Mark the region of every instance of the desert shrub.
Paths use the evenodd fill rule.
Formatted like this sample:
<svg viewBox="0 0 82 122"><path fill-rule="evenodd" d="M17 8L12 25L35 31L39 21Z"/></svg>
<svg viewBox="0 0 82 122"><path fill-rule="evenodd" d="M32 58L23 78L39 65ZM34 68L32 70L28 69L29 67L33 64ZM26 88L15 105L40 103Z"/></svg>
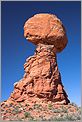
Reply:
<svg viewBox="0 0 82 122"><path fill-rule="evenodd" d="M25 112L24 114L25 118L28 118L28 120L33 121L34 121L34 117L32 116L31 115L29 112Z"/></svg>
<svg viewBox="0 0 82 122"><path fill-rule="evenodd" d="M64 121L64 118L60 117L56 117L52 120L57 121Z"/></svg>
<svg viewBox="0 0 82 122"><path fill-rule="evenodd" d="M61 112L68 113L68 109L63 106L61 106Z"/></svg>
<svg viewBox="0 0 82 122"><path fill-rule="evenodd" d="M25 112L24 114L25 118L29 117L27 118L31 117L30 113L29 112Z"/></svg>
<svg viewBox="0 0 82 122"><path fill-rule="evenodd" d="M62 108L53 109L51 110L55 113L63 113L61 112L66 113L68 112L68 109L64 107L60 107Z"/></svg>
<svg viewBox="0 0 82 122"><path fill-rule="evenodd" d="M74 120L76 119L73 118L73 114L67 114L64 116L65 120L71 120L69 121Z"/></svg>
<svg viewBox="0 0 82 122"><path fill-rule="evenodd" d="M52 104L48 104L48 109L50 109L50 111L53 107L53 105Z"/></svg>
<svg viewBox="0 0 82 122"><path fill-rule="evenodd" d="M22 107L22 105L23 104L19 103L19 106Z"/></svg>
<svg viewBox="0 0 82 122"><path fill-rule="evenodd" d="M52 112L57 113L61 113L61 109L52 109Z"/></svg>
<svg viewBox="0 0 82 122"><path fill-rule="evenodd" d="M69 121L76 120L80 120L81 118L79 114L75 113L69 114L71 113L67 114L64 116L65 121L66 120L71 120Z"/></svg>
<svg viewBox="0 0 82 122"><path fill-rule="evenodd" d="M20 111L18 106L16 106L12 111L12 113L17 114L20 112Z"/></svg>
<svg viewBox="0 0 82 122"><path fill-rule="evenodd" d="M33 108L36 109L41 109L41 105L39 104L34 104Z"/></svg>
<svg viewBox="0 0 82 122"><path fill-rule="evenodd" d="M54 121L74 121L81 120L81 115L77 113L71 113L73 114L68 113L70 114L67 113L65 115L64 113L61 117L61 114L60 116L56 116L51 120Z"/></svg>

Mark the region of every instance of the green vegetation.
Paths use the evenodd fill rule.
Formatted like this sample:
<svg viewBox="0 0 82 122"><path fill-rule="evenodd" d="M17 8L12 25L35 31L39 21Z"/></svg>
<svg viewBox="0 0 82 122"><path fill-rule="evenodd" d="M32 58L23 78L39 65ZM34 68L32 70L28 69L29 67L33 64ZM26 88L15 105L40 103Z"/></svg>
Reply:
<svg viewBox="0 0 82 122"><path fill-rule="evenodd" d="M52 112L57 113L68 113L68 109L63 106L61 106L61 107L56 109L54 108L53 107Z"/></svg>
<svg viewBox="0 0 82 122"><path fill-rule="evenodd" d="M27 118L31 117L31 116L29 112L25 112L24 114L25 118Z"/></svg>
<svg viewBox="0 0 82 122"><path fill-rule="evenodd" d="M41 121L76 121L81 120L81 107L78 107L75 103L71 103L67 105L62 105L58 106L60 105L56 106L51 104L52 103L47 104L44 106L41 104L34 104L32 105L28 104L24 105L24 106L19 103L19 104L15 106L14 107L11 103L10 106L8 106L6 110L4 111L3 111L4 109L5 108L1 109L2 113L1 113L3 117L4 112L5 113L12 113L9 117L11 121L13 120L17 120L21 121L25 120L34 121L38 121L36 122ZM33 113L36 112L36 114L40 115L39 116L35 115L34 117ZM50 111L51 113L49 116ZM12 108L11 110L11 105L12 107ZM42 113L39 112L43 111L42 112ZM21 115L22 112L22 117ZM9 109L8 107L10 107ZM27 107L28 106L30 107ZM38 114L39 113L41 114Z"/></svg>
<svg viewBox="0 0 82 122"><path fill-rule="evenodd" d="M33 118L29 112L25 112L24 115L26 119L27 117L30 121L33 120L34 122L34 116Z"/></svg>
<svg viewBox="0 0 82 122"><path fill-rule="evenodd" d="M50 111L53 107L53 105L52 104L48 104L48 109L50 109Z"/></svg>
<svg viewBox="0 0 82 122"><path fill-rule="evenodd" d="M19 103L19 106L22 107L22 105L23 104Z"/></svg>
<svg viewBox="0 0 82 122"><path fill-rule="evenodd" d="M53 118L52 120L57 121L68 121L68 120L72 121L81 120L81 115L77 114L79 113L74 113L70 114L69 112L69 114L67 113L62 116L61 115Z"/></svg>
<svg viewBox="0 0 82 122"><path fill-rule="evenodd" d="M61 109L53 109L52 112L57 113L61 113L62 112Z"/></svg>
<svg viewBox="0 0 82 122"><path fill-rule="evenodd" d="M41 109L42 106L39 104L34 104L33 108L36 109Z"/></svg>
<svg viewBox="0 0 82 122"><path fill-rule="evenodd" d="M20 106L16 106L12 111L13 114L18 114L20 112L19 107Z"/></svg>
<svg viewBox="0 0 82 122"><path fill-rule="evenodd" d="M61 111L65 113L68 113L68 109L63 106L61 106L62 111L61 109Z"/></svg>

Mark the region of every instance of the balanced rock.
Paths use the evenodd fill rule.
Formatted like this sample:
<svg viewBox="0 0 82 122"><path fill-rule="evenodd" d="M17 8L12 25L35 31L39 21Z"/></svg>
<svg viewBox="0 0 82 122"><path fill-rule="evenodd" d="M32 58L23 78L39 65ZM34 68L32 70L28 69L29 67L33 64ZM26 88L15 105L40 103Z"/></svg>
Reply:
<svg viewBox="0 0 82 122"><path fill-rule="evenodd" d="M27 20L24 26L24 36L30 41L37 45L34 55L26 59L26 64L25 62L24 67L25 73L22 79L18 82L14 83L14 90L7 101L22 102L29 101L29 98L32 102L33 100L37 101L37 97L38 98L43 101L51 101L60 104L68 104L69 102L68 97L64 89L64 87L61 80L61 76L59 71L58 68L57 63L56 52L62 51L66 45L67 43L67 39L64 27L63 27L62 23L55 15L47 14L38 14Z"/></svg>
<svg viewBox="0 0 82 122"><path fill-rule="evenodd" d="M34 55L26 59L26 61L24 65L24 69L25 73L22 79L14 84L14 90L11 94L7 101L5 101L0 105L4 108L7 106L11 106L12 103L14 107L15 106L22 102L22 104L24 107L27 103L31 105L31 108L35 103L39 104L40 103L46 106L47 106L48 102L49 102L54 105L60 104L67 104L70 102L68 98L68 96L65 91L61 79L61 75L58 69L56 53L62 51L65 47L67 43L67 40L66 33L61 21L54 15L48 14L38 14L27 20L24 26L24 36L31 42L32 42L37 45ZM5 117L5 115L3 112L3 117ZM28 110L28 105L27 108Z"/></svg>
<svg viewBox="0 0 82 122"><path fill-rule="evenodd" d="M39 43L51 45L54 45L55 49L56 47L56 52L58 52L62 51L65 47L67 43L67 39L65 29L62 23L55 15L49 14L37 14L35 15L26 21L24 27L24 35L27 39L29 41L34 43L35 44L39 44Z"/></svg>

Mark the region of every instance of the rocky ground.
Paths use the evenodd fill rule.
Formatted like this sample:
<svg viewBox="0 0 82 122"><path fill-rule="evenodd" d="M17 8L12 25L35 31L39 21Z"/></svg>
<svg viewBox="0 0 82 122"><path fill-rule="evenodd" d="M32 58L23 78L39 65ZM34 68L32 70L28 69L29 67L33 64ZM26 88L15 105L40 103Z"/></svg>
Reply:
<svg viewBox="0 0 82 122"><path fill-rule="evenodd" d="M68 105L55 105L54 103L50 102L46 102L30 103L32 102L28 103L28 101L26 104L20 103L18 105L10 104L8 105L7 103L6 105L4 101L2 105L1 103L1 115L3 120L11 120L18 121L16 120L24 121L22 120L30 121L28 120L39 121L56 121L56 120L58 121L71 120L69 121L74 120L76 121L81 119L81 108L77 106L77 105L73 103L69 103Z"/></svg>

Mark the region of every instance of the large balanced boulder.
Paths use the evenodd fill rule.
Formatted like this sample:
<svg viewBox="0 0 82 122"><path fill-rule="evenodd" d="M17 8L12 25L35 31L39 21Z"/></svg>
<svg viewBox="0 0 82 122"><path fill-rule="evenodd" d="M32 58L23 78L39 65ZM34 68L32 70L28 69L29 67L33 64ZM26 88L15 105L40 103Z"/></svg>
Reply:
<svg viewBox="0 0 82 122"><path fill-rule="evenodd" d="M65 29L62 23L55 15L49 14L37 14L35 15L26 21L24 27L24 35L27 39L28 41L32 42L37 45L38 44L40 43L45 44L54 45L54 48L55 46L57 52L58 52L62 51L65 47L67 43L67 39Z"/></svg>

